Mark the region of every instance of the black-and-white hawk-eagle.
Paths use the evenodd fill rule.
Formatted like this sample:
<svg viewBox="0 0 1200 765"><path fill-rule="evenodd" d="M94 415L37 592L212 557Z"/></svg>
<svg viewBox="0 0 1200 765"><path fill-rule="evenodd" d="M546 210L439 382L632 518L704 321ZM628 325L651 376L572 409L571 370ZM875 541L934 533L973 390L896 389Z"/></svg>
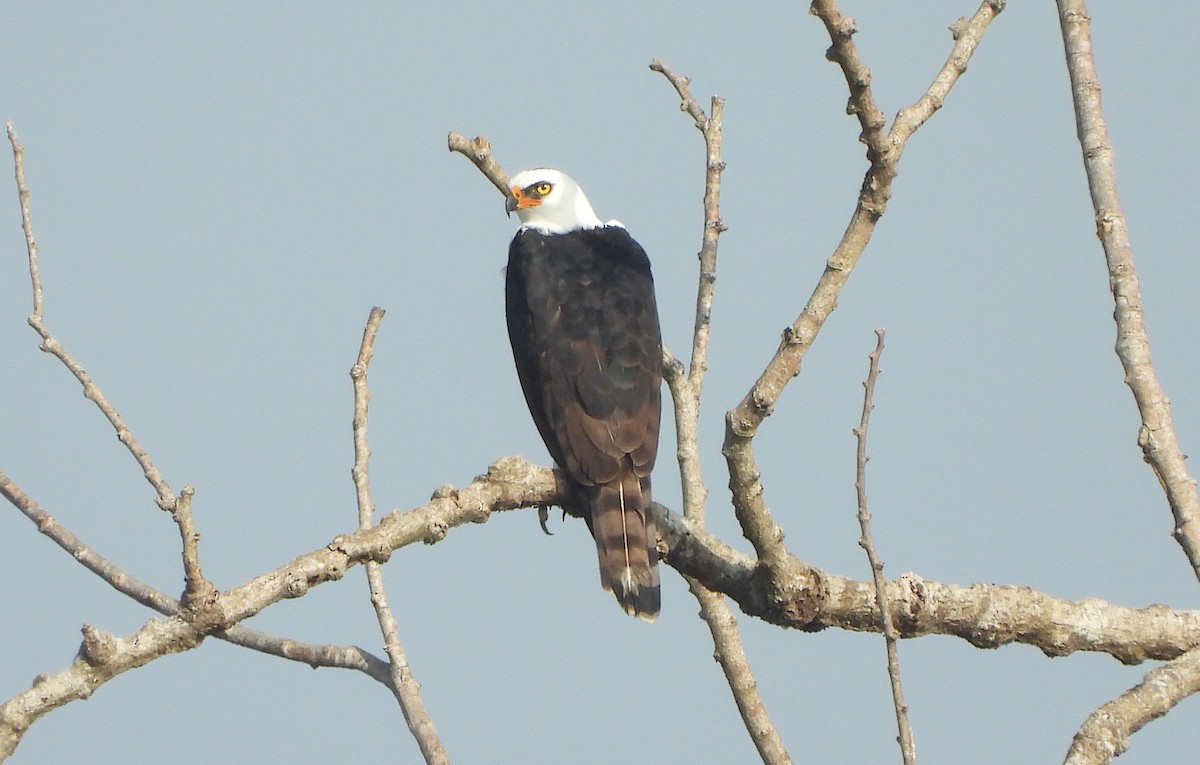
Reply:
<svg viewBox="0 0 1200 765"><path fill-rule="evenodd" d="M586 521L596 543L602 587L613 593L625 612L649 621L656 618L660 609L660 589L654 524L650 516L651 478L657 451L661 404L661 337L649 257L618 221L601 222L578 184L560 171L540 167L512 176L507 211L516 212L522 224L510 246L506 277L506 318L517 372L530 413L550 454L567 479L569 490L563 510Z"/></svg>

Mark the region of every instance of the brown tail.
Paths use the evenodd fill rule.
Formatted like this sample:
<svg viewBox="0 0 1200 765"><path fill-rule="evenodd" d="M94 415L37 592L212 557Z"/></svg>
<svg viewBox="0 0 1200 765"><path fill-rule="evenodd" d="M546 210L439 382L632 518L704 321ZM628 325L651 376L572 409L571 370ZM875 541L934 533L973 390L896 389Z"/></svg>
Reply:
<svg viewBox="0 0 1200 765"><path fill-rule="evenodd" d="M608 484L590 487L587 493L590 510L589 524L596 543L602 588L613 593L625 612L647 621L655 621L660 609L660 579L657 567L657 555L654 524L648 513L650 501L650 478L639 479L636 475L627 475Z"/></svg>

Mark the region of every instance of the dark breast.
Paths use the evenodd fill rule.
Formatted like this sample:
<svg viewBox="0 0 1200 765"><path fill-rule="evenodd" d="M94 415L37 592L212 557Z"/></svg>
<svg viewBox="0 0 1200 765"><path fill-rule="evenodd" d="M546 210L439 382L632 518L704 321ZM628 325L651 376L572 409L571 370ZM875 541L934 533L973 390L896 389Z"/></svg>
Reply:
<svg viewBox="0 0 1200 765"><path fill-rule="evenodd" d="M606 227L556 235L520 230L510 246L506 283L506 314L516 367L530 412L554 460L575 482L590 487L630 472L645 478L655 464L660 416L661 338L649 261L644 251L622 227Z"/></svg>

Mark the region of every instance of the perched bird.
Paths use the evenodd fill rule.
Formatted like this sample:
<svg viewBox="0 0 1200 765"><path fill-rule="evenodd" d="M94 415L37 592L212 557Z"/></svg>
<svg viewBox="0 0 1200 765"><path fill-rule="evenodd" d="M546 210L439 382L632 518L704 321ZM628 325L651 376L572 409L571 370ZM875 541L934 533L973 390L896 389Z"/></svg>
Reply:
<svg viewBox="0 0 1200 765"><path fill-rule="evenodd" d="M643 249L618 221L601 222L577 183L558 170L540 168L521 172L511 178L507 211L516 212L522 224L510 245L506 279L506 319L517 372L533 421L554 460L566 477L569 489L563 510L584 519L596 542L602 588L613 593L625 612L651 622L660 611L660 587L654 525L648 511L651 501L651 473L656 459L661 409L661 336L649 259Z"/></svg>

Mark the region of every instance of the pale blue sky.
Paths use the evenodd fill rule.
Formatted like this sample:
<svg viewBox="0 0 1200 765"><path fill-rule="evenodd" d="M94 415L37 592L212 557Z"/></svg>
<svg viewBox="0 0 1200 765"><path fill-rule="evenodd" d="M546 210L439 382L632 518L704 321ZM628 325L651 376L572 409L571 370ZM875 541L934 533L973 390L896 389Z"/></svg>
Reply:
<svg viewBox="0 0 1200 765"><path fill-rule="evenodd" d="M383 511L421 504L440 483L464 484L503 454L548 462L522 401L503 329L502 270L513 229L498 192L464 159L445 151L447 131L488 135L505 169L557 165L581 182L601 218L621 218L654 261L665 340L678 354L689 341L701 220L702 144L665 81L646 67L657 56L692 78L697 97L726 96L723 236L702 433L713 529L745 550L728 507L720 448L724 414L744 393L799 310L848 220L865 165L839 70L823 58L829 39L804 4L530 2L517 5L246 3L10 4L0 60L0 114L21 132L41 249L47 322L119 407L176 489L192 482L206 570L220 588L235 585L355 527L348 372L371 305L388 308L371 370L374 498ZM1197 585L1170 534L1171 515L1135 443L1138 419L1113 351L1112 304L1082 172L1054 4L1010 2L944 107L908 146L888 211L833 316L757 442L768 499L797 556L842 575L868 577L855 523L852 437L874 328L889 330L871 432L869 488L877 542L890 577L909 570L940 582L1026 584L1060 597L1196 608ZM665 570L663 616L653 627L625 617L597 586L593 546L580 522L554 523L548 538L528 511L453 531L441 545L402 550L385 569L402 636L431 714L455 764L755 761L686 587ZM416 762L420 759L390 694L358 674L300 666L214 642L125 675L34 725L13 763ZM1140 14L1135 3L1092 2L1099 69L1157 364L1185 450L1200 448L1198 253L1193 232L1199 8L1186 2ZM172 594L181 590L177 534L126 452L66 371L36 348L15 189L0 178L0 467L76 533L133 574ZM905 686L923 764L1058 762L1083 717L1148 671L1087 654L1052 660L1024 645L983 652L949 637L902 644ZM879 636L789 633L743 618L743 633L766 701L798 762L899 762ZM69 664L84 622L124 635L152 616L73 563L10 507L0 510L0 699ZM843 2L887 115L918 97L951 48L947 25L976 9L972 2ZM285 636L383 649L359 570L249 622ZM1191 763L1200 744L1194 699L1138 734L1122 763ZM661 449L655 498L679 508L670 444Z"/></svg>

